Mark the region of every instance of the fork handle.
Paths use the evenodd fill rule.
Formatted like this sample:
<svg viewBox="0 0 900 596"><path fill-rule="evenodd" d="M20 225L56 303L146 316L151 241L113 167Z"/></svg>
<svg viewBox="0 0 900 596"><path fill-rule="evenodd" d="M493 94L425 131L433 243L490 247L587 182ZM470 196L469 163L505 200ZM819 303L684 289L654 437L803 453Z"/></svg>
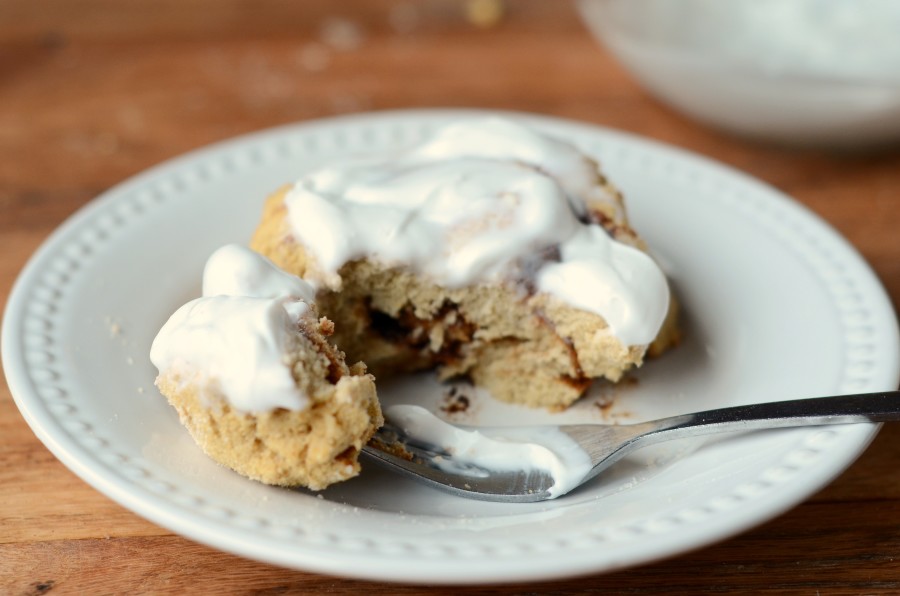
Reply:
<svg viewBox="0 0 900 596"><path fill-rule="evenodd" d="M792 427L799 426L892 421L900 420L900 391L884 392L813 398L744 405L705 411L660 420L657 429L650 435L663 434L668 438L693 436L718 432Z"/></svg>

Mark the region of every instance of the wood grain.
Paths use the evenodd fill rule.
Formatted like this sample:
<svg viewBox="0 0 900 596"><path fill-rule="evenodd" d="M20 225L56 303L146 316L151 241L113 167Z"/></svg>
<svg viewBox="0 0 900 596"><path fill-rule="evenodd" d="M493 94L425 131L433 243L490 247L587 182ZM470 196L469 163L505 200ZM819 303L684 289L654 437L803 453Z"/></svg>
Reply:
<svg viewBox="0 0 900 596"><path fill-rule="evenodd" d="M532 0L508 3L504 20L487 31L466 21L462 2L434 0L418 2L313 2L218 0L6 0L0 3L0 272L0 294L4 303L20 268L51 231L87 201L131 175L182 152L235 135L285 123L355 111L429 106L469 106L529 111L569 117L642 134L710 156L752 174L796 197L850 240L878 273L896 307L900 307L900 151L841 155L752 144L697 125L648 97L584 31L570 5ZM228 555L178 537L124 510L76 478L43 447L19 415L5 386L0 387L0 576L1 594L226 592L231 593L421 593L423 588L346 580L281 569ZM858 594L900 592L900 427L888 426L855 466L818 494L773 522L720 544L672 560L611 574L542 584L433 590L437 594L593 593L677 594L681 593ZM322 35L337 17L355 26L357 36L332 47Z"/></svg>

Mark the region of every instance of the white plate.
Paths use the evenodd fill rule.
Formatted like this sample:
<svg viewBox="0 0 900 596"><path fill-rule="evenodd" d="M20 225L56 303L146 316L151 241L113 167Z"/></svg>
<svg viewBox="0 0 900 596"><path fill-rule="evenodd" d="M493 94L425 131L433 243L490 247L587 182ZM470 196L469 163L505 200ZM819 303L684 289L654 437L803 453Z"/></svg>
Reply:
<svg viewBox="0 0 900 596"><path fill-rule="evenodd" d="M222 243L249 239L265 195L316 161L353 152L377 151L414 142L444 121L474 112L410 111L347 117L284 127L220 144L163 164L111 190L62 225L28 263L9 298L2 334L3 362L11 389L23 416L48 448L81 478L126 507L171 530L220 549L284 566L358 578L435 583L468 583L546 579L611 570L669 556L725 538L784 512L832 479L860 454L878 429L869 425L764 432L660 447L637 454L600 479L555 502L515 505L478 502L451 497L369 466L360 477L318 495L258 485L210 462L195 446L153 384L155 371L146 358L154 334L173 309L198 293L201 267L208 254ZM604 418L594 401L618 396L611 417L638 419L748 402L894 389L900 377L896 318L882 287L854 250L818 218L769 187L711 161L649 141L578 123L514 114L581 146L597 157L626 194L632 218L670 274L687 312L685 344L639 371L637 383L599 389L593 397L559 417L475 400L466 421L488 422L500 416L510 423ZM436 407L443 389L421 377L380 392L388 399L404 399L411 389Z"/></svg>

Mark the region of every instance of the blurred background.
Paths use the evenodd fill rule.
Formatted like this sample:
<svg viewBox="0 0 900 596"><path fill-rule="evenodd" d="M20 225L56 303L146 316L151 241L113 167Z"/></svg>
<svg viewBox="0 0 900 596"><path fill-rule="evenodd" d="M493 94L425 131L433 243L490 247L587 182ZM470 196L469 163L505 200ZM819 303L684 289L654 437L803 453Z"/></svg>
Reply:
<svg viewBox="0 0 900 596"><path fill-rule="evenodd" d="M900 138L900 3L889 0L731 0L583 0L574 3L533 0L353 0L340 2L273 0L4 0L0 5L0 150L28 147L52 176L100 155L109 174L121 178L146 163L210 141L277 124L349 112L420 106L473 106L549 113L597 122L667 140L679 139L682 127L695 127L695 121L751 138L787 145L841 150L890 146ZM634 100L648 93L662 103L639 104ZM692 119L673 118L669 108Z"/></svg>

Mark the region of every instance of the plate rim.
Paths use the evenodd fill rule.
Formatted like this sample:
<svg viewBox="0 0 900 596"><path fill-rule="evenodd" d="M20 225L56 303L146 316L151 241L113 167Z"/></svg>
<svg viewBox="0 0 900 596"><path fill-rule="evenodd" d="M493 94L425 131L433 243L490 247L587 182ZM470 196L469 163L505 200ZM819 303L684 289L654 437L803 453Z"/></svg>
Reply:
<svg viewBox="0 0 900 596"><path fill-rule="evenodd" d="M26 288L32 284L41 263L50 258L53 250L95 213L139 186L163 173L205 157L283 136L356 122L389 121L395 119L443 119L491 114L508 116L628 142L652 151L660 151L682 161L686 160L703 169L708 168L755 187L780 201L827 235L853 263L857 274L866 277L875 300L893 318L893 331L888 330L889 347L896 356L900 350L900 334L897 330L896 314L881 282L856 249L827 222L802 204L767 184L727 165L687 150L633 134L564 118L500 110L417 109L413 110L392 110L327 118L283 125L216 142L162 162L110 188L72 214L46 238L21 270L10 292L4 313L0 350L3 354L3 366L14 402L33 431L56 457L91 486L132 511L176 533L211 546L250 558L295 568L363 579L423 583L489 583L560 578L615 570L682 553L729 537L783 513L842 472L863 452L878 431L878 424L856 428L855 448L843 453L843 460L820 471L813 489L807 483L790 487L795 494L781 502L781 508L769 508L765 514L722 529L720 533L711 537L707 529L687 541L681 535L680 548L673 550L661 542L638 558L626 558L601 566L583 561L573 561L550 570L521 568L513 572L474 572L468 577L458 577L429 565L413 574L392 572L379 567L347 569L342 562L311 556L299 564L295 557L276 552L262 553L259 548L242 548L239 540L233 540L233 527L227 531L198 522L186 526L183 517L145 502L159 497L139 486L147 495L135 494L133 485L124 488L107 470L99 471L75 455L84 449L65 431L61 437L50 426L59 426L25 372L26 362L16 349L19 329L14 323L25 311ZM900 380L899 361L892 370L885 370L886 385Z"/></svg>

